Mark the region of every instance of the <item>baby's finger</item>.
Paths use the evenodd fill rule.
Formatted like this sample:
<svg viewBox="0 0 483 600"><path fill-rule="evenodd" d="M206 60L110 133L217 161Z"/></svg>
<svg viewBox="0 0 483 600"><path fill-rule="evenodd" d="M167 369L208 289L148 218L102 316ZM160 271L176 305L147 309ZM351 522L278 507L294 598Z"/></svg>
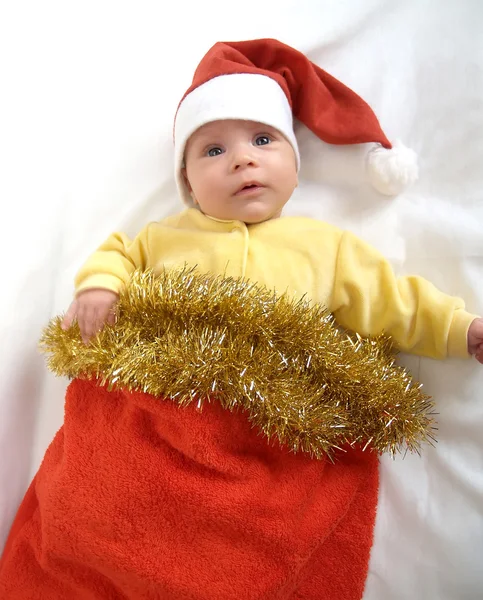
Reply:
<svg viewBox="0 0 483 600"><path fill-rule="evenodd" d="M116 312L114 308L111 308L108 313L107 318L107 323L110 325L115 325L115 324L117 320Z"/></svg>
<svg viewBox="0 0 483 600"><path fill-rule="evenodd" d="M94 326L94 330L95 329L94 333L96 333L100 332L103 328L105 324L108 314L107 310L103 308L97 310L96 315Z"/></svg>
<svg viewBox="0 0 483 600"><path fill-rule="evenodd" d="M475 350L475 357L478 361L479 362L483 364L483 349L482 345L479 345Z"/></svg>
<svg viewBox="0 0 483 600"><path fill-rule="evenodd" d="M91 309L88 314L86 321L86 335L89 339L94 336L97 332L97 328L98 318L96 309Z"/></svg>
<svg viewBox="0 0 483 600"><path fill-rule="evenodd" d="M87 320L86 313L83 311L78 313L77 319L81 336L82 339L85 343L87 339L88 341L87 326Z"/></svg>
<svg viewBox="0 0 483 600"><path fill-rule="evenodd" d="M65 314L60 327L64 330L68 330L71 326L77 313L78 304L76 299L70 305L66 313Z"/></svg>
<svg viewBox="0 0 483 600"><path fill-rule="evenodd" d="M87 344L89 340L95 332L95 324L96 316L95 309L91 307L87 307L82 310L78 316L79 325L80 327L82 340Z"/></svg>

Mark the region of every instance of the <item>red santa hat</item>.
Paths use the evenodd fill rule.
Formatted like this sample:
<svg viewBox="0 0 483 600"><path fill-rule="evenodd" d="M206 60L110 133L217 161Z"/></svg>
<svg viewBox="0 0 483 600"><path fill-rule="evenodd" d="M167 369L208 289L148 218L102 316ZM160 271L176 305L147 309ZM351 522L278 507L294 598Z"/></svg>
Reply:
<svg viewBox="0 0 483 600"><path fill-rule="evenodd" d="M184 201L189 202L190 196L181 172L186 144L191 135L203 125L217 120L238 119L260 122L279 130L293 146L298 168L300 164L300 156L293 128L293 117L297 118L322 140L331 144L343 145L374 142L378 145L367 154L367 174L372 185L381 193L395 196L418 178L416 153L400 143L391 143L383 132L376 116L367 103L350 89L316 65L300 52L274 39L259 39L249 41L216 43L202 59L194 75L192 84L180 102L175 119L174 135L175 147L175 173L180 194Z"/></svg>

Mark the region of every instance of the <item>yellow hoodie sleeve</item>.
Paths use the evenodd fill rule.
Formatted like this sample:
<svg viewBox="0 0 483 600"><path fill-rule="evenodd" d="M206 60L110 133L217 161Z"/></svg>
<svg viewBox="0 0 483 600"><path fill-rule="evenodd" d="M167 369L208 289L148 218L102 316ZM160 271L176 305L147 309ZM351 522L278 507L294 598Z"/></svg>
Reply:
<svg viewBox="0 0 483 600"><path fill-rule="evenodd" d="M341 238L338 253L333 291L330 308L339 323L344 327L365 335L374 335L384 332L390 335L401 350L434 358L443 358L449 356L468 357L467 334L469 326L476 316L464 311L464 300L444 294L423 278L411 276L397 278L388 262L373 248L350 233L346 231Z"/></svg>
<svg viewBox="0 0 483 600"><path fill-rule="evenodd" d="M144 269L148 268L149 244L149 226L147 226L132 240L123 233L114 233L91 255L76 275L75 281L76 293L89 289L96 288L108 289L118 293L129 279L134 270L138 268Z"/></svg>

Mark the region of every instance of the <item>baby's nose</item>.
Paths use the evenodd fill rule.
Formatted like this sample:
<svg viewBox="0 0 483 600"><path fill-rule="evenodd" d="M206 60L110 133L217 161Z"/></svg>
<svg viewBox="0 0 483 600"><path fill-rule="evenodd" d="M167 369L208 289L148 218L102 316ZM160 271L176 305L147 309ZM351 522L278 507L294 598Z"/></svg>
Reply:
<svg viewBox="0 0 483 600"><path fill-rule="evenodd" d="M248 166L254 166L256 161L252 153L248 150L241 150L234 155L233 165L233 169L236 170Z"/></svg>

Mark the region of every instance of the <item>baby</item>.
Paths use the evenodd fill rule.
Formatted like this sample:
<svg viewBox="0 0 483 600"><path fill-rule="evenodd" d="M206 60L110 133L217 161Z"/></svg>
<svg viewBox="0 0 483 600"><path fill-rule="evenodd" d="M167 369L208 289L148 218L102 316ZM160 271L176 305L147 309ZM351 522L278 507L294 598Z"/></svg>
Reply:
<svg viewBox="0 0 483 600"><path fill-rule="evenodd" d="M175 394L167 398L144 385L143 389L100 385L96 368L93 377L74 377L67 390L64 424L53 441L16 517L0 566L0 596L7 598L106 598L182 600L361 600L367 576L378 497L378 456L363 433L337 449L337 459L315 458L261 435L241 405L218 402L212 395L178 405ZM341 326L368 336L387 331L402 350L436 358L474 355L483 364L483 320L465 310L463 300L442 293L419 277L396 278L388 262L369 244L333 226L310 218L280 217L297 184L300 159L292 122L296 116L324 141L336 144L377 142L381 146L369 156L370 179L379 191L393 194L414 177L414 154L407 149L390 145L367 103L295 50L271 39L215 45L203 59L177 113L175 127L176 178L181 197L188 206L182 213L148 225L132 240L120 232L110 236L86 262L76 277L76 296L62 323L67 330L76 319L85 342L115 318L115 304L135 269L160 271L189 265L203 273L240 277L295 298L306 297L328 308ZM295 409L304 414L324 406L324 385L320 395L307 395ZM274 375L291 410L293 398L284 386L284 368ZM315 410L313 434L320 437L328 421ZM161 373L155 351L146 362L155 381ZM251 408L262 415L272 400L262 394ZM133 345L130 337L119 360L130 368ZM279 409L280 431L294 423L290 413ZM395 419L386 412L375 422L385 428ZM244 386L244 363L232 370ZM76 346L74 361L84 353ZM147 346L162 352L153 340Z"/></svg>
<svg viewBox="0 0 483 600"><path fill-rule="evenodd" d="M304 294L327 307L342 326L367 336L388 332L401 350L437 358L474 355L483 364L483 320L466 312L462 301L439 292L429 282L417 277L395 277L387 261L363 241L328 224L304 218L281 218L282 211L298 183L299 154L292 125L293 115L299 118L324 140L335 144L376 141L382 145L369 160L371 181L381 192L394 193L408 177L412 161L411 150L392 148L370 108L357 95L310 62L298 52L272 39L215 45L203 59L177 113L175 131L176 175L181 197L192 206L176 216L149 225L132 241L120 232L113 235L89 258L76 277L76 296L62 322L66 330L76 319L85 343L107 323L114 323L118 294L136 268L159 270L188 264L206 272L245 277L296 297ZM397 173L384 171L384 154L391 153L391 166L406 161Z"/></svg>

